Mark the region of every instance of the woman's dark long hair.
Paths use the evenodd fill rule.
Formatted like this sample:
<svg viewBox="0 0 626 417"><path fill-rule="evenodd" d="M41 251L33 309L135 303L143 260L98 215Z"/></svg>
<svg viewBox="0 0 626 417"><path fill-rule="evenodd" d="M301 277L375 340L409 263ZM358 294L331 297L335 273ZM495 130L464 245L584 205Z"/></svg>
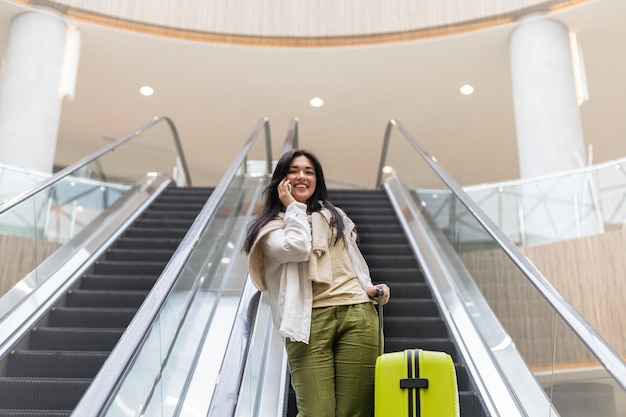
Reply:
<svg viewBox="0 0 626 417"><path fill-rule="evenodd" d="M301 149L286 151L278 161L271 180L269 184L265 189L263 193L264 199L264 204L262 210L251 222L248 227L247 234L243 248L244 252L249 253L256 239L261 228L271 220L277 216L284 208L278 196L277 188L279 184L287 175L292 161L294 157L304 156L312 162L315 171L316 181L316 186L314 192L307 202L307 210L312 213L319 211L322 207L326 207L331 213L333 218L333 224L336 228L335 245L342 236L343 238L344 223L338 210L331 202L325 182L323 171L320 163L316 156L309 151Z"/></svg>

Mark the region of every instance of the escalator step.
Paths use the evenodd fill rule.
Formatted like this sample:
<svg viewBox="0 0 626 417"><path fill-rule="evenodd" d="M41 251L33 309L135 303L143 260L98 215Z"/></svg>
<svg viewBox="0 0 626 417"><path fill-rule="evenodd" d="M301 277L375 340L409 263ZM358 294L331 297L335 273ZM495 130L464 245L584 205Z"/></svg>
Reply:
<svg viewBox="0 0 626 417"><path fill-rule="evenodd" d="M141 275L152 274L156 274L160 275L170 259L157 262L156 261L146 262L122 261L117 261L101 260L96 263L93 268L93 273L100 274L137 274Z"/></svg>
<svg viewBox="0 0 626 417"><path fill-rule="evenodd" d="M72 410L42 410L8 409L0 409L0 417L70 417L72 413Z"/></svg>
<svg viewBox="0 0 626 417"><path fill-rule="evenodd" d="M360 230L356 230L359 234L359 244L365 244L363 245L374 244L384 245L391 244L406 244L406 238L403 234L394 232L395 233L390 233L374 235L362 234Z"/></svg>
<svg viewBox="0 0 626 417"><path fill-rule="evenodd" d="M432 298L432 293L428 285L424 282L401 282L386 280L387 285L392 289L392 296L394 300L406 298L415 298L428 299Z"/></svg>
<svg viewBox="0 0 626 417"><path fill-rule="evenodd" d="M134 316L137 310L136 308L98 308L88 307L78 308L54 307L49 315L48 326L53 327L68 327L91 328L118 328L127 327Z"/></svg>
<svg viewBox="0 0 626 417"><path fill-rule="evenodd" d="M416 337L399 337L394 336L390 337L385 337L384 347L386 352L399 352L408 349L418 348L433 351L441 351L450 354L455 361L458 357L457 350L452 340L448 338L444 338L424 337L420 338Z"/></svg>
<svg viewBox="0 0 626 417"><path fill-rule="evenodd" d="M389 244L374 244L370 243L366 244L360 243L359 247L362 253L365 257L376 256L393 256L402 255L413 256L410 246L405 243Z"/></svg>
<svg viewBox="0 0 626 417"><path fill-rule="evenodd" d="M0 377L0 408L23 408L26 403L29 409L49 409L66 410L74 408L88 387L92 380L90 379L72 378L19 378Z"/></svg>
<svg viewBox="0 0 626 417"><path fill-rule="evenodd" d="M392 234L402 234L403 232L402 226L398 223L394 224L377 224L379 223L371 224L366 223L355 226L357 227L357 231L361 236L365 233L379 234L383 235Z"/></svg>
<svg viewBox="0 0 626 417"><path fill-rule="evenodd" d="M125 329L93 329L39 327L32 330L29 334L29 349L36 350L54 350L77 351L111 351L121 336Z"/></svg>
<svg viewBox="0 0 626 417"><path fill-rule="evenodd" d="M106 261L147 262L157 262L167 260L169 260L175 251L174 249L153 249L149 248L133 249L124 249L112 248L106 251Z"/></svg>
<svg viewBox="0 0 626 417"><path fill-rule="evenodd" d="M144 249L166 249L175 250L179 245L181 240L178 238L154 238L134 237L136 238L128 237L122 237L116 241L114 245L117 248L126 248L133 249L131 248Z"/></svg>
<svg viewBox="0 0 626 417"><path fill-rule="evenodd" d="M147 295L149 291L121 291L109 290L105 291L74 289L68 291L65 302L67 307L108 307L131 308L138 308L141 304Z"/></svg>
<svg viewBox="0 0 626 417"><path fill-rule="evenodd" d="M140 290L149 291L154 285L158 278L158 274L148 275L105 275L89 274L84 276L80 284L80 288L86 290L122 290Z"/></svg>
<svg viewBox="0 0 626 417"><path fill-rule="evenodd" d="M390 256L382 255L371 255L366 258L368 265L372 268L378 268L387 267L392 264L394 268L414 268L418 271L419 266L414 256L412 255L396 255Z"/></svg>
<svg viewBox="0 0 626 417"><path fill-rule="evenodd" d="M94 378L109 355L109 352L78 352L56 351L12 351L8 358L7 369L7 377L51 377L62 378Z"/></svg>
<svg viewBox="0 0 626 417"><path fill-rule="evenodd" d="M385 314L390 316L399 317L414 317L416 316L421 318L432 317L439 317L440 313L439 309L433 299L420 299L398 298L392 297L389 302L385 306Z"/></svg>
<svg viewBox="0 0 626 417"><path fill-rule="evenodd" d="M371 267L370 272L372 279L377 282L392 282L390 283L401 281L415 283L425 283L421 270L418 268L413 268Z"/></svg>
<svg viewBox="0 0 626 417"><path fill-rule="evenodd" d="M463 364L455 363L455 369L456 373L458 390L461 391L471 391L472 387L469 378L469 376Z"/></svg>
<svg viewBox="0 0 626 417"><path fill-rule="evenodd" d="M193 194L192 195L180 194L176 195L163 193L158 199L159 202L168 203L179 203L182 201L187 202L191 202L197 204L204 205L209 198L210 194L206 195L198 194L197 195Z"/></svg>
<svg viewBox="0 0 626 417"><path fill-rule="evenodd" d="M153 237L158 238L176 238L182 240L188 230L184 228L169 229L153 228L144 228L132 227L126 231L124 236L132 238L134 237L151 238Z"/></svg>
<svg viewBox="0 0 626 417"><path fill-rule="evenodd" d="M384 328L386 334L392 334L397 337L414 337L421 338L425 337L444 338L448 336L447 327L441 318L400 317L392 317L388 315L384 315Z"/></svg>
<svg viewBox="0 0 626 417"><path fill-rule="evenodd" d="M394 212L390 210L388 214L382 214L384 213L374 215L370 214L353 214L349 217L357 224L372 223L390 225L397 225L399 224ZM357 228L357 232L360 230Z"/></svg>
<svg viewBox="0 0 626 417"><path fill-rule="evenodd" d="M488 416L485 412L483 408L482 404L475 392L471 391L459 391L459 410L461 416L484 417Z"/></svg>
<svg viewBox="0 0 626 417"><path fill-rule="evenodd" d="M133 224L133 228L159 228L170 229L168 228L177 229L188 229L192 225L195 218L190 218L185 219L177 218L169 219L165 222L161 219L157 219L141 218L137 219Z"/></svg>
<svg viewBox="0 0 626 417"><path fill-rule="evenodd" d="M195 202L192 200L182 205L180 201L176 202L162 202L158 200L150 205L150 210L158 211L162 210L167 211L174 211L190 213L192 212L199 213L204 205L204 202Z"/></svg>
<svg viewBox="0 0 626 417"><path fill-rule="evenodd" d="M349 205L347 209L345 205L339 205L357 225L358 224L355 219L359 220L359 224L368 220L372 222L378 222L378 216L393 218L396 223L399 222L393 208L391 205L377 205L369 207L370 206L356 205Z"/></svg>

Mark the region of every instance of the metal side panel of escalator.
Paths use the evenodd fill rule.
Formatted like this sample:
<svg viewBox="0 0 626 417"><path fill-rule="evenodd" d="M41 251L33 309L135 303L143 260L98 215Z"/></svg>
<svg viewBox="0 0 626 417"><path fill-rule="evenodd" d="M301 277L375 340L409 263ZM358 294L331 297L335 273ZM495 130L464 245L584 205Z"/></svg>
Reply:
<svg viewBox="0 0 626 417"><path fill-rule="evenodd" d="M177 188L171 187L166 189L88 269L31 329L0 360L0 416L24 417L29 416L69 416L100 369L163 270L212 192L214 188L200 187Z"/></svg>

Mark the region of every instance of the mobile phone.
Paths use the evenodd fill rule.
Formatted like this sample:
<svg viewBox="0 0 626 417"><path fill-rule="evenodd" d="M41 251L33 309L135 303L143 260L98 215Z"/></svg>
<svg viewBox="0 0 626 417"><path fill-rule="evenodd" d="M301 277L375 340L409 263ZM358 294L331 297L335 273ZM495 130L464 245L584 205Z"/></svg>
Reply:
<svg viewBox="0 0 626 417"><path fill-rule="evenodd" d="M289 182L287 185L289 193L291 193L291 185Z"/></svg>

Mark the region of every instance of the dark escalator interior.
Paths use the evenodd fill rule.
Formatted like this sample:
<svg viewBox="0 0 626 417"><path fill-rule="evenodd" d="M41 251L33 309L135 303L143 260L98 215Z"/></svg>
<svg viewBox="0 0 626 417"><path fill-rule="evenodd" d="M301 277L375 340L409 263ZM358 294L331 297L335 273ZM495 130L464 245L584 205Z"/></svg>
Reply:
<svg viewBox="0 0 626 417"><path fill-rule="evenodd" d="M0 360L0 416L24 417L29 416L69 416L112 350L211 194L212 188L172 188L165 190L106 251L39 322L13 347L8 355Z"/></svg>
<svg viewBox="0 0 626 417"><path fill-rule="evenodd" d="M446 352L451 355L455 364L459 391L460 417L488 417L489 415L476 391L452 340L446 324L426 282L396 214L385 192L381 190L331 190L331 201L346 212L355 223L360 240L359 245L364 256L368 263L373 282L386 282L391 290L392 297L384 309L384 352L401 351L405 349L416 348ZM290 394L286 417L295 417L297 413L293 391L289 386Z"/></svg>

